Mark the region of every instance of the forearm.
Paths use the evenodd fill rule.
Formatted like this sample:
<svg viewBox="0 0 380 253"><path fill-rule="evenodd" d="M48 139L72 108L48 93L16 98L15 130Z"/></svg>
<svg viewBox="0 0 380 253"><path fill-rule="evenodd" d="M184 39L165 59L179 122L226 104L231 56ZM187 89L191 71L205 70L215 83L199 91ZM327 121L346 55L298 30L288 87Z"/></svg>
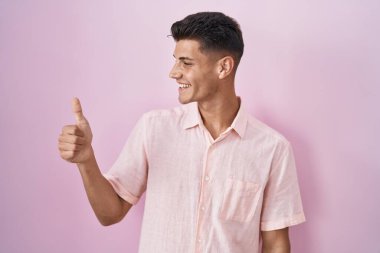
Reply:
<svg viewBox="0 0 380 253"><path fill-rule="evenodd" d="M102 225L110 225L116 223L122 219L122 203L119 197L116 193L111 185L108 181L102 174L99 168L95 158L94 154L92 154L90 159L83 163L77 163L89 201L98 219Z"/></svg>
<svg viewBox="0 0 380 253"><path fill-rule="evenodd" d="M285 247L269 248L264 248L263 246L262 253L290 253L290 247Z"/></svg>
<svg viewBox="0 0 380 253"><path fill-rule="evenodd" d="M285 228L276 230L268 231L262 231L262 253L290 253L291 251L290 241L288 232L288 228Z"/></svg>

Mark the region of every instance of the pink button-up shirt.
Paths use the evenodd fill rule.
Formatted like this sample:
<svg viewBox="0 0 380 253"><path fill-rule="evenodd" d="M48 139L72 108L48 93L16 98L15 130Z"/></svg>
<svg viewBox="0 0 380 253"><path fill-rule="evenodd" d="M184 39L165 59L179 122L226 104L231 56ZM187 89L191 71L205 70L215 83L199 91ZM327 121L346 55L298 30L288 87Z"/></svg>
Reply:
<svg viewBox="0 0 380 253"><path fill-rule="evenodd" d="M136 204L146 190L145 207L139 249L140 253L192 253L196 252L219 253L255 253L260 251L260 230L267 231L294 225L305 221L297 178L295 163L290 143L280 134L257 119L247 114L241 106L231 126L215 140L204 126L196 103L178 106L171 110L158 110L145 113L136 125L117 160L109 171L104 174L120 197L132 204Z"/></svg>

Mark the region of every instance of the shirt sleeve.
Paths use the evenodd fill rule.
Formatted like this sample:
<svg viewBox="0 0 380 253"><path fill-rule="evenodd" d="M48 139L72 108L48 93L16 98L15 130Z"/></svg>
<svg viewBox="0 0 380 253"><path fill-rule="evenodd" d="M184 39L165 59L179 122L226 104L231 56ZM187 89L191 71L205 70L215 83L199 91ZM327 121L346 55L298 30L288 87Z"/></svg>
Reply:
<svg viewBox="0 0 380 253"><path fill-rule="evenodd" d="M306 221L303 210L297 176L295 161L292 148L288 141L279 143L276 149L272 163L268 181L264 191L263 207L261 215L261 231L267 231L279 229L295 225Z"/></svg>
<svg viewBox="0 0 380 253"><path fill-rule="evenodd" d="M148 165L146 151L146 130L145 117L142 116L134 127L121 152L113 165L108 172L103 174L103 175L111 184L117 194L122 198L133 205L137 203L143 193L145 192L146 188L148 169Z"/></svg>

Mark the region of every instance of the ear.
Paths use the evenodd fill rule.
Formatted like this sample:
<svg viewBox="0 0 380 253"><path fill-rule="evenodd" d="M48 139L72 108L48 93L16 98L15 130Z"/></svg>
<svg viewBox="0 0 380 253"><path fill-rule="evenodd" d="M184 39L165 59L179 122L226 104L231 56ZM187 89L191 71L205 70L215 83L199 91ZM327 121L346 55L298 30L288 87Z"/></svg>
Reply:
<svg viewBox="0 0 380 253"><path fill-rule="evenodd" d="M224 57L218 61L218 74L219 79L223 79L230 75L232 72L234 68L234 64L235 64L234 60L232 56L226 56Z"/></svg>

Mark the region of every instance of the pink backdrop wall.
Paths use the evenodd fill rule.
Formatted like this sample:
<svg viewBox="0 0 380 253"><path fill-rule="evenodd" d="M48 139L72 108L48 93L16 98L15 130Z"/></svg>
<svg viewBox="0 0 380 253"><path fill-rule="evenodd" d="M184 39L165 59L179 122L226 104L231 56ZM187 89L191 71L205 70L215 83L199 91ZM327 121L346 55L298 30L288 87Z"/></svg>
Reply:
<svg viewBox="0 0 380 253"><path fill-rule="evenodd" d="M63 125L75 123L69 103L73 96L80 97L87 117L92 125L96 155L101 168L104 172L112 165L137 119L145 111L156 108L167 108L177 105L177 85L167 77L173 61L173 41L166 36L172 23L190 13L205 10L222 11L238 20L242 25L246 48L238 74L237 89L250 112L282 133L291 141L294 147L307 222L291 229L293 253L380 252L379 235L380 219L379 184L380 178L379 141L380 115L379 110L380 70L379 0L296 1L289 0L277 1L167 1L29 1L1 0L0 5L0 158L1 163L0 188L0 252L137 252L144 201L139 202L122 222L110 227L102 227L97 221L88 202L76 167L61 160L57 150L57 139Z"/></svg>

